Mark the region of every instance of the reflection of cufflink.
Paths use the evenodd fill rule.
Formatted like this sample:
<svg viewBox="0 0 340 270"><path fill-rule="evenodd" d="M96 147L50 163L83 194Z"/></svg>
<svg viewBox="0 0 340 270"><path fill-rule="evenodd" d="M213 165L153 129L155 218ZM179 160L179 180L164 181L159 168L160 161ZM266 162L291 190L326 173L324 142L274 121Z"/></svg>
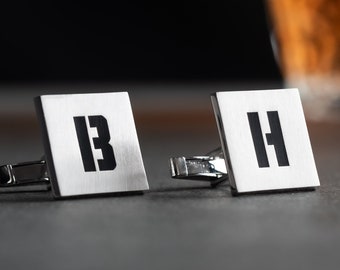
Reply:
<svg viewBox="0 0 340 270"><path fill-rule="evenodd" d="M24 163L13 165L5 165L0 168L0 184L1 190L15 191L20 190L38 190L47 189L51 186L55 197L79 196L120 192L138 192L149 189L140 150L129 97L125 91L119 93L82 94L66 95L50 95L38 97L36 101L36 106L43 133L45 153L45 158L41 161Z"/></svg>
<svg viewBox="0 0 340 270"><path fill-rule="evenodd" d="M218 92L212 96L212 102L217 123L222 147L221 151L217 150L207 156L188 158L183 157L170 159L171 173L173 178L204 180L210 181L214 184L220 183L228 178L233 194L266 191L300 189L312 189L320 185L300 99L298 89L282 89L280 90L265 90Z"/></svg>

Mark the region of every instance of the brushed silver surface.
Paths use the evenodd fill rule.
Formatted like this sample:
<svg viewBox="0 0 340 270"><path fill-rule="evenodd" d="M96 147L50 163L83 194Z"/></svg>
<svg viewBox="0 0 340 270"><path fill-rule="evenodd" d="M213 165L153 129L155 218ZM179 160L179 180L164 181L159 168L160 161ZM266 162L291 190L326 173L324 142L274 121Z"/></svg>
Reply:
<svg viewBox="0 0 340 270"><path fill-rule="evenodd" d="M280 89L276 90L237 91L219 92L212 96L212 101L220 136L222 146L224 153L231 186L238 193L273 190L304 188L315 187L320 185L301 102L298 89ZM271 133L270 127L267 116L268 111L278 111L283 136L289 162L289 166L279 166L276 156L274 146L267 143L265 136L266 133ZM258 112L262 133L269 162L269 167L260 168L258 164L251 132L247 115L248 112Z"/></svg>
<svg viewBox="0 0 340 270"><path fill-rule="evenodd" d="M54 193L56 197L74 196L118 192L148 190L148 184L140 150L129 97L127 92L115 92L117 93L46 95L40 97L42 118L45 129L45 149L48 167ZM98 137L97 128L90 128L87 116L101 115L107 120L109 132L111 138L109 142L113 149L117 166L112 170L100 171L98 167L98 160L103 159L101 149L95 149L92 139ZM82 159L73 117L86 116L88 134L95 163L96 171L85 172Z"/></svg>

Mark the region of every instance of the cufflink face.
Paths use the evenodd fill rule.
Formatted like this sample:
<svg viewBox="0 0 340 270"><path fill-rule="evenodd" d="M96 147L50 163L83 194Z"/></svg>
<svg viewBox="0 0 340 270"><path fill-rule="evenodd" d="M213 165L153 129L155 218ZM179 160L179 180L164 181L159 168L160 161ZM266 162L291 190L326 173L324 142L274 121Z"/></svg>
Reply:
<svg viewBox="0 0 340 270"><path fill-rule="evenodd" d="M309 138L298 89L284 89L280 90L265 90L218 92L212 96L212 101L220 136L231 186L235 193L289 189L309 188L319 186L319 181Z"/></svg>
<svg viewBox="0 0 340 270"><path fill-rule="evenodd" d="M51 95L41 96L36 99L36 106L42 127L46 159L53 192L56 197L75 196L118 192L127 192L147 190L148 186L132 112L128 93L124 92L117 93L83 94Z"/></svg>

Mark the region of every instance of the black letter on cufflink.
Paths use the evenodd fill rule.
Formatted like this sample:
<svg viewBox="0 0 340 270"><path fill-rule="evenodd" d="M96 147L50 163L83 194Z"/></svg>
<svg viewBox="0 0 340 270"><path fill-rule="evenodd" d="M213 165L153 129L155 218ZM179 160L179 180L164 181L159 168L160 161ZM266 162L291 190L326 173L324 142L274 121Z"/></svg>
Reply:
<svg viewBox="0 0 340 270"><path fill-rule="evenodd" d="M93 138L93 142L95 149L101 149L102 151L103 159L98 160L99 169L102 171L109 170L114 170L116 166L116 162L112 146L109 143L111 138L106 118L100 114L95 116L89 116L90 127L94 127L97 128L98 136L99 137ZM86 118L83 116L74 117L74 121L82 159L85 172L97 171L96 170L94 159L91 147L90 140L86 124Z"/></svg>
<svg viewBox="0 0 340 270"><path fill-rule="evenodd" d="M270 127L271 129L271 133L267 133L266 137L268 145L273 145L275 148L276 155L279 166L289 166L289 163L280 123L279 116L277 111L268 111L267 113ZM259 167L269 167L269 163L267 154L263 138L262 131L259 119L258 112L248 112L247 114L253 140L255 150Z"/></svg>

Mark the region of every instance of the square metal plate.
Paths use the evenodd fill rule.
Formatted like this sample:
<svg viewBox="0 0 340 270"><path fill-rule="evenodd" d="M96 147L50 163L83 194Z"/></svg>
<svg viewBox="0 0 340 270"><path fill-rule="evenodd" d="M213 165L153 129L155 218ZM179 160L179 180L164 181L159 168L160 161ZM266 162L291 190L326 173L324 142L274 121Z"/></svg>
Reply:
<svg viewBox="0 0 340 270"><path fill-rule="evenodd" d="M226 165L232 189L235 193L242 193L275 190L309 188L315 187L320 185L311 146L298 89L281 89L275 90L238 91L218 92L212 96L212 101L220 136L222 147L226 161Z"/></svg>
<svg viewBox="0 0 340 270"><path fill-rule="evenodd" d="M117 92L115 93L83 94L47 95L36 98L36 107L42 128L44 140L45 154L53 192L55 197L75 196L107 193L140 191L148 189L148 184L141 154L128 92Z"/></svg>

